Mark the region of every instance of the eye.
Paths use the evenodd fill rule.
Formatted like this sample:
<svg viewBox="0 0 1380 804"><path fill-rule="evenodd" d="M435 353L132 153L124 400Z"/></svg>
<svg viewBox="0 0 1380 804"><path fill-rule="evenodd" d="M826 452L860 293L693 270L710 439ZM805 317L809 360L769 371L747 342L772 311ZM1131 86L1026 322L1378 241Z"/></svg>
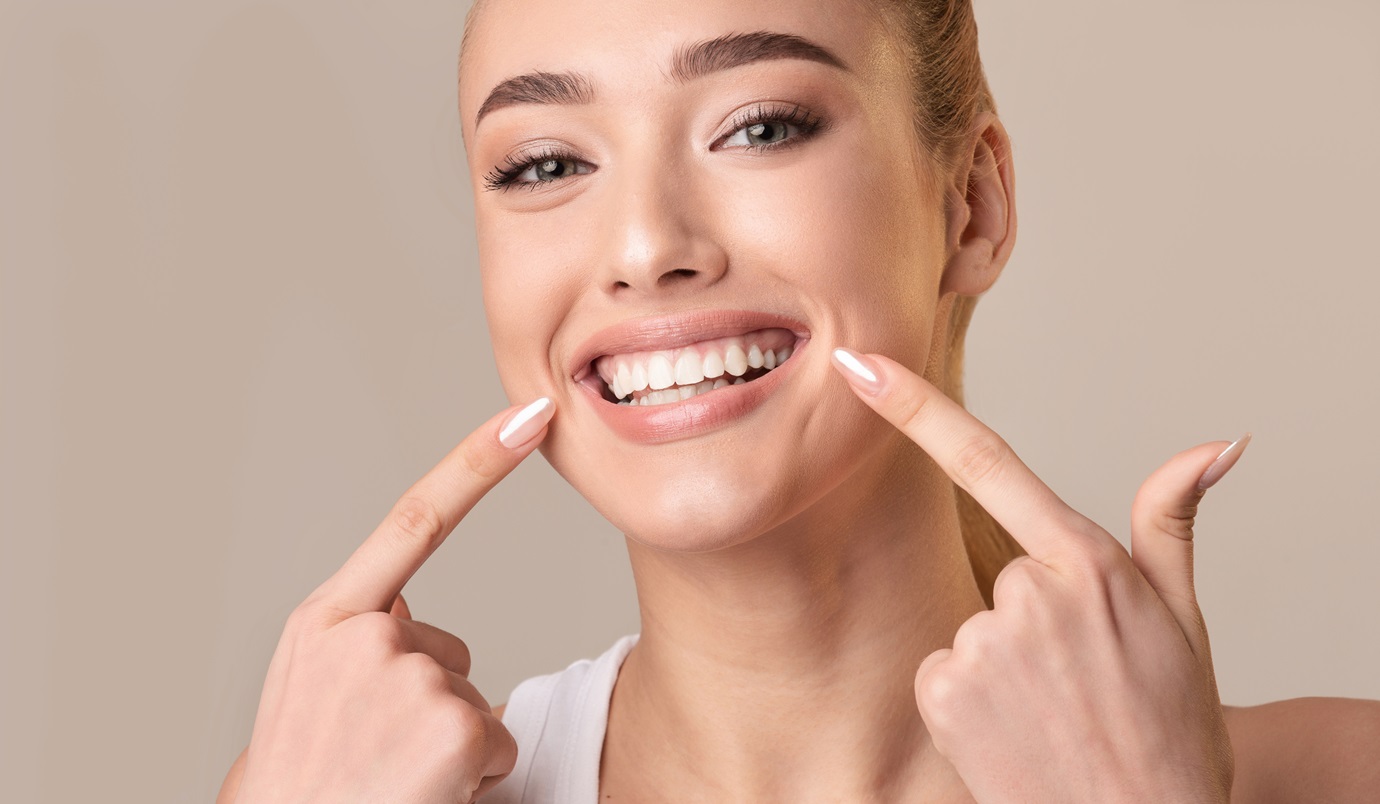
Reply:
<svg viewBox="0 0 1380 804"><path fill-rule="evenodd" d="M782 147L779 143L804 141L824 128L824 121L798 106L788 107L773 107L760 105L743 113L731 123L736 129L721 141L721 145L742 147L752 152Z"/></svg>
<svg viewBox="0 0 1380 804"><path fill-rule="evenodd" d="M524 159L520 156L505 159L506 167L493 169L484 179L485 187L490 190L505 190L514 186L534 189L541 185L549 184L572 175L593 172L593 166L576 158L572 154L556 151L547 151Z"/></svg>
<svg viewBox="0 0 1380 804"><path fill-rule="evenodd" d="M518 183L535 182L547 182L580 172L579 167L580 163L572 159L547 159L539 162L534 161L524 170L515 177Z"/></svg>

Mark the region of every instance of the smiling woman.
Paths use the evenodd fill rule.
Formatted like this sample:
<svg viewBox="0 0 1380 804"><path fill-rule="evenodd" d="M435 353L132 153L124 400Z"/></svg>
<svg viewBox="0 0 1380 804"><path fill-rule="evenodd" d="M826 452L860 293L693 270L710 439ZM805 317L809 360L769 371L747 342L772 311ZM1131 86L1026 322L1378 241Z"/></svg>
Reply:
<svg viewBox="0 0 1380 804"><path fill-rule="evenodd" d="M474 7L462 43L458 101L473 185L484 301L500 379L513 407L485 424L401 500L377 533L293 615L271 667L238 801L277 800L330 783L339 799L407 793L426 800L592 803L599 800L894 801L1258 801L1285 790L1337 801L1380 786L1370 754L1380 748L1380 702L1335 700L1237 709L1222 706L1193 585L1192 528L1198 502L1241 457L1250 436L1181 451L1144 482L1132 508L1132 551L1063 501L996 434L962 408L963 342L976 299L995 283L1016 242L1013 148L984 79L968 0L737 3L714 0L506 0ZM505 708L492 708L468 681L469 650L453 636L411 619L400 589L478 498L535 449L626 538L642 623L599 657L518 684ZM349 743L328 751L301 747L324 734ZM1303 751L1285 736L1302 732L1314 742ZM550 35L528 48L536 19Z"/></svg>

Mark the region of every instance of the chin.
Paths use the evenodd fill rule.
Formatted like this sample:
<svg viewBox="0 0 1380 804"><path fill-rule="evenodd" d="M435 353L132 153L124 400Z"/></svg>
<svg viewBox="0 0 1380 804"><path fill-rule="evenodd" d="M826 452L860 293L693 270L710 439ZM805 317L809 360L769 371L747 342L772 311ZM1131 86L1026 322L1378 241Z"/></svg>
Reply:
<svg viewBox="0 0 1380 804"><path fill-rule="evenodd" d="M594 450L570 429L553 432L541 448L549 463L609 522L636 543L667 552L700 553L743 545L799 517L849 478L871 476L865 467L878 461L890 427L841 387L819 399L811 417L778 423L780 429L747 437L724 434L718 439L660 445L632 460L613 459L616 450Z"/></svg>
<svg viewBox="0 0 1380 804"><path fill-rule="evenodd" d="M769 493L774 484L760 478L718 477L710 470L692 478L682 478L666 483L640 499L621 499L605 515L631 539L649 547L668 551L692 553L725 549L747 542L779 523L784 518L782 509L783 495Z"/></svg>
<svg viewBox="0 0 1380 804"><path fill-rule="evenodd" d="M784 471L773 472L761 466L761 450L754 459L739 460L721 453L710 461L703 452L663 447L664 460L648 460L633 468L623 463L590 458L591 452L556 435L542 446L548 462L609 522L631 539L652 548L678 552L702 552L726 548L748 541L782 519L782 504L789 498L780 487L799 481Z"/></svg>

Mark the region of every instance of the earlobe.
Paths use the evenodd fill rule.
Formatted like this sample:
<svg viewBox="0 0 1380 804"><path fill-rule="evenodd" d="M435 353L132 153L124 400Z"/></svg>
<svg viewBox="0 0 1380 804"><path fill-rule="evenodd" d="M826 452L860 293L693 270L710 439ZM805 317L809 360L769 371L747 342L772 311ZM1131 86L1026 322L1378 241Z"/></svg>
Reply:
<svg viewBox="0 0 1380 804"><path fill-rule="evenodd" d="M976 121L972 147L947 189L947 256L940 293L954 292L962 295L977 296L989 289L996 281L1014 245L1016 229L1013 169L1009 137L999 119L991 113L982 113Z"/></svg>

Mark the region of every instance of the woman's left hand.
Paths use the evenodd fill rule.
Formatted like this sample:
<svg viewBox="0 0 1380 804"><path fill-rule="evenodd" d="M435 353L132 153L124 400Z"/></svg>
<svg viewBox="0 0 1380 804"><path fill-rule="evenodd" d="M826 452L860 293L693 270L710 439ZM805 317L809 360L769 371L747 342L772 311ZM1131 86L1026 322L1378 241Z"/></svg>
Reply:
<svg viewBox="0 0 1380 804"><path fill-rule="evenodd" d="M1235 762L1213 672L1207 633L1194 591L1192 525L1203 490L1235 463L1246 439L1224 453L1225 442L1206 443L1175 456L1147 479L1132 505L1132 555L1111 534L1068 506L1025 465L1002 438L925 380L889 358L837 350L834 361L860 398L925 450L956 484L973 496L1029 553L1008 563L995 580L992 609L978 612L959 627L952 646L928 655L915 676L916 701L937 750L952 763L978 802L1228 802ZM850 361L875 378L849 368Z"/></svg>

